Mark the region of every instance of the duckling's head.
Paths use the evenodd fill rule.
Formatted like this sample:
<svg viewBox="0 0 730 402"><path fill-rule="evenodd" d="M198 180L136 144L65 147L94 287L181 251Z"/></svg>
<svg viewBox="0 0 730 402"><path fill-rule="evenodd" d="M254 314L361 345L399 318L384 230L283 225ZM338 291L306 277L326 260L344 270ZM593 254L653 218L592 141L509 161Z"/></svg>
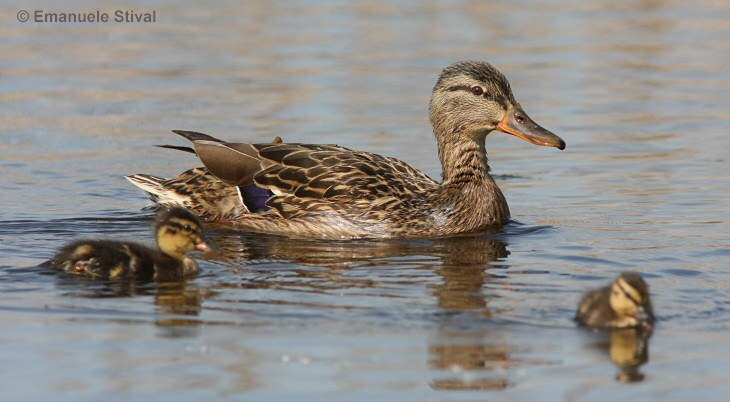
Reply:
<svg viewBox="0 0 730 402"><path fill-rule="evenodd" d="M654 321L654 317L649 295L648 285L638 273L632 272L624 272L611 284L610 303L611 307L620 319L634 321L636 326L641 325L651 327Z"/></svg>
<svg viewBox="0 0 730 402"><path fill-rule="evenodd" d="M462 143L470 139L475 140L482 144L487 134L495 129L518 137L537 145L557 147L561 150L565 148L565 142L559 137L533 122L514 98L507 78L489 63L473 61L457 62L443 70L434 88L430 105L430 119L440 144L451 143Z"/></svg>
<svg viewBox="0 0 730 402"><path fill-rule="evenodd" d="M185 254L196 249L207 253L213 251L212 247L208 243L203 233L202 225L198 217L186 209L179 207L173 207L173 208L161 210L157 217L156 230L156 237L158 246L162 252L176 259L181 260L185 259Z"/></svg>

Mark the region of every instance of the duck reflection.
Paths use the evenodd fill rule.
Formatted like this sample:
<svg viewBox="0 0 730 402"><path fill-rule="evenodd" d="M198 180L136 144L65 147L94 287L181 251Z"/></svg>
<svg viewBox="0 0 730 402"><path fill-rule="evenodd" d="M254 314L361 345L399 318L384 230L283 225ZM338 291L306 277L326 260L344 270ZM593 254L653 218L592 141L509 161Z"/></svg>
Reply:
<svg viewBox="0 0 730 402"><path fill-rule="evenodd" d="M651 334L650 331L642 328L626 328L622 329L612 329L610 336L609 354L612 362L618 367L619 371L616 378L621 382L638 382L643 380L644 376L638 369L648 361L648 341Z"/></svg>
<svg viewBox="0 0 730 402"><path fill-rule="evenodd" d="M347 275L355 267L383 267L397 266L404 276L407 272L403 267L423 268L436 273L442 278L442 283L434 288L440 307L447 310L484 309L486 304L480 291L489 275L484 272L491 262L510 255L504 243L487 235L415 240L360 240L342 241L296 240L272 236L227 235L215 236L215 241L221 251L222 257L216 257L227 262L228 269L247 276L244 284L227 284L223 286L269 287L273 286L302 285L298 280L302 277L322 280L317 283L323 287L318 290L343 287L376 287L380 284L377 279ZM283 279L272 281L271 275L261 276L261 267L268 263L295 264L316 269L295 269L295 274L290 283Z"/></svg>
<svg viewBox="0 0 730 402"><path fill-rule="evenodd" d="M440 378L436 378L430 382L431 388L441 390L487 390L504 389L510 385L509 381L501 376L501 371L507 366L511 364L510 349L504 344L489 342L485 339L483 341L463 343L435 342L429 346L430 359L429 366L441 373L446 372L450 373L448 377L440 374ZM485 334L477 333L468 338L483 338ZM439 337L449 339L446 333L440 333ZM451 336L453 340L459 338Z"/></svg>
<svg viewBox="0 0 730 402"><path fill-rule="evenodd" d="M128 298L140 296L154 296L156 311L154 324L162 329L160 336L167 337L188 337L197 336L201 322L198 318L202 310L202 301L215 293L199 287L194 283L186 280L163 282L146 282L81 280L75 277L70 279L60 275L57 282L59 288L65 291L65 295L71 297L93 299L105 299ZM122 301L118 303L111 303L104 307L113 311L117 306L120 311L128 311L128 303Z"/></svg>
<svg viewBox="0 0 730 402"><path fill-rule="evenodd" d="M380 282L385 273L377 278L352 275L352 268L377 266L384 269L396 264L405 284L409 286L421 277L403 270L404 265L436 273L442 281L430 286L435 297L438 312L434 314L439 330L429 348L429 366L440 376L429 383L432 388L444 390L474 390L503 389L510 384L502 375L505 367L525 363L512 360L507 342L500 342L482 325L474 325L474 317L491 317L487 296L482 289L493 276L487 271L496 267L495 262L506 258L509 254L506 243L487 234L434 239L379 241L350 241L344 242L295 240L270 236L224 235L213 238L225 257L242 276L242 283L220 285L226 287L268 288L272 287L301 289L303 277L311 292L326 292L335 288L375 288L393 285L397 279L387 277L388 282ZM269 266L266 273L259 266L268 262L283 262L314 267L310 270L298 268L292 277L292 269L278 278ZM509 268L500 262L499 269ZM241 264L257 264L249 267Z"/></svg>
<svg viewBox="0 0 730 402"><path fill-rule="evenodd" d="M434 271L443 278L443 282L434 288L434 294L438 301L438 306L445 314L439 314L439 330L428 349L430 355L429 366L438 372L439 377L430 382L431 388L441 390L493 390L507 388L511 384L502 374L505 367L512 366L515 362L510 355L510 347L505 343L496 341L492 333L481 324L475 329L473 323L474 317L491 317L492 313L488 306L489 297L483 290L488 281L494 277L488 270L495 267L493 262L506 258L509 254L505 243L497 239L486 237L444 239L441 245L446 252L442 254L442 264ZM508 266L501 265L502 270Z"/></svg>
<svg viewBox="0 0 730 402"><path fill-rule="evenodd" d="M443 239L440 245L443 251L441 255L442 264L434 271L443 278L443 283L434 289L434 294L437 298L439 308L449 312L474 311L487 316L492 315L487 308L487 300L482 290L487 280L494 276L487 273L487 269L493 267L492 262L506 258L509 254L505 243L489 237L472 237L470 238L457 238Z"/></svg>

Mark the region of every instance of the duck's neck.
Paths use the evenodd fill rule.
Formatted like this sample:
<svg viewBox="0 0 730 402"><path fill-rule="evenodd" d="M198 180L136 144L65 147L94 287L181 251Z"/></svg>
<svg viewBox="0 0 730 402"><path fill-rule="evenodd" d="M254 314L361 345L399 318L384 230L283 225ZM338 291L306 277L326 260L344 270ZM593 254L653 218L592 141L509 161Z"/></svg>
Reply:
<svg viewBox="0 0 730 402"><path fill-rule="evenodd" d="M478 139L478 138L467 142L463 141L459 141L451 143L447 142L439 144L439 156L442 166L442 179L444 185L450 184L480 182L487 180L493 181L490 176L484 138Z"/></svg>
<svg viewBox="0 0 730 402"><path fill-rule="evenodd" d="M462 220L459 224L471 227L475 230L484 227L505 224L509 217L509 210L505 197L490 174L485 146L486 133L479 135L464 135L454 136L458 141L439 143L439 155L442 165L442 184L439 197L442 201L446 210L454 211L453 219Z"/></svg>

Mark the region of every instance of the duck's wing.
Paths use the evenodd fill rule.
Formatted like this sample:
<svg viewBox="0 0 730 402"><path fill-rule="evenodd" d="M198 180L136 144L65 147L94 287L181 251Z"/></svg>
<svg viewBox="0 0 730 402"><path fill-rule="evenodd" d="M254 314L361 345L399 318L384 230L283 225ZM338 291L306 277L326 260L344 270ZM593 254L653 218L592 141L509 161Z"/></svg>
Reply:
<svg viewBox="0 0 730 402"><path fill-rule="evenodd" d="M438 183L420 171L399 160L365 152L355 151L335 145L289 144L285 143L263 144L227 143L205 134L185 131L174 131L192 142L197 154L210 173L229 185L243 188L252 185L273 193L265 205L274 209L283 217L288 218L304 213L329 210L346 210L350 213L365 213L375 210L386 210L395 205L412 200L412 196L434 188Z"/></svg>

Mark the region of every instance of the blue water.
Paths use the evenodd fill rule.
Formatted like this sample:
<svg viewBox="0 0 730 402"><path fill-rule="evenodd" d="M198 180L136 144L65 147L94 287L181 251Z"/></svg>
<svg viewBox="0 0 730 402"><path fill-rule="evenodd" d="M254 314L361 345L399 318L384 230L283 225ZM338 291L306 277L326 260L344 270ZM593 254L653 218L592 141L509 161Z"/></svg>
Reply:
<svg viewBox="0 0 730 402"><path fill-rule="evenodd" d="M282 1L257 4L139 3L134 10L157 9L156 24L42 24L17 22L16 12L36 5L10 3L0 14L0 322L0 386L3 400L363 400L473 401L480 400L726 400L730 362L730 223L728 162L730 106L730 5L714 2L643 1L630 3L557 1L539 5L528 2L375 2L335 5ZM216 224L206 229L225 254L219 259L201 260L202 275L187 282L161 285L94 282L58 276L36 267L65 242L80 237L110 237L152 243L152 213L144 196L122 177L135 172L171 176L198 164L195 156L151 146L162 143L185 144L170 129L197 130L228 140L267 142L277 135L291 142L332 143L401 158L436 178L441 172L427 116L428 96L442 67L464 58L490 61L509 77L516 97L531 117L567 141L566 151L538 147L496 132L487 139L491 168L510 204L514 221L500 233L442 239L387 241L300 241L238 232ZM615 380L619 370L610 358L609 335L576 328L571 318L583 291L604 285L625 269L641 272L648 281L659 321L648 346L648 361L639 368L644 380L630 385ZM60 2L42 7L48 11L91 11L107 6L91 3Z"/></svg>

